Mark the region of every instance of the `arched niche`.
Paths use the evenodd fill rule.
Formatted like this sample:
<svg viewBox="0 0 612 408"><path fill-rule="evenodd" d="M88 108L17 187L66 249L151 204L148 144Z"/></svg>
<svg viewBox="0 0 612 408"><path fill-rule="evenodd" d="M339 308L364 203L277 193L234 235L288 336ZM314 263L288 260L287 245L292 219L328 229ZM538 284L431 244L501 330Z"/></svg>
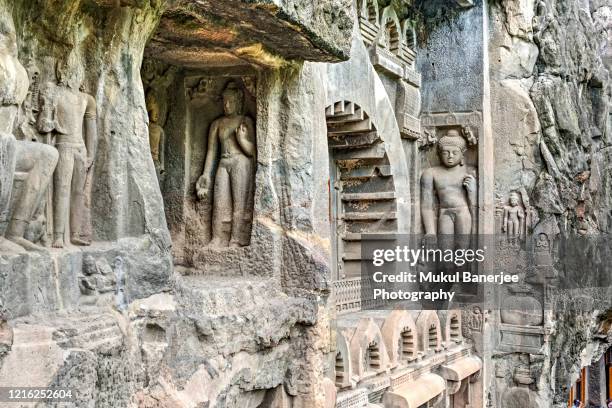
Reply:
<svg viewBox="0 0 612 408"><path fill-rule="evenodd" d="M414 51L416 48L416 32L413 21L407 19L402 22L402 36L403 42L405 46Z"/></svg>
<svg viewBox="0 0 612 408"><path fill-rule="evenodd" d="M379 8L377 0L361 0L360 16L364 18L371 24L375 26L379 26L380 19L379 12Z"/></svg>
<svg viewBox="0 0 612 408"><path fill-rule="evenodd" d="M352 366L355 374L361 379L368 374L373 374L385 371L389 365L389 359L386 346L380 330L372 318L362 318L359 322L357 327L351 340L349 349L350 351Z"/></svg>
<svg viewBox="0 0 612 408"><path fill-rule="evenodd" d="M417 329L419 334L419 349L424 352L430 351L434 353L442 350L442 335L440 321L436 312L432 310L424 310L420 312L416 322Z"/></svg>
<svg viewBox="0 0 612 408"><path fill-rule="evenodd" d="M349 101L366 113L376 127L376 137L382 141L364 153L368 155L364 160L371 162L386 157L387 165L375 164L362 169L356 169L351 175L367 171L386 177L389 184L393 183L393 194L384 193L385 200L394 200L397 207L394 214L383 211L387 215L384 222L395 223L397 228L385 228L384 232L392 232L409 233L413 225L412 217L413 213L411 184L412 176L404 148L399 126L396 118L393 114L395 107L395 101L392 102L378 73L369 61L370 55L368 48L362 39L355 35L352 42L351 57L348 61L338 64L327 64L327 91L326 106L334 105L341 101ZM363 160L355 162L361 164Z"/></svg>
<svg viewBox="0 0 612 408"><path fill-rule="evenodd" d="M408 311L402 310L394 310L388 316L383 323L381 331L389 356L390 364L394 366L403 362L410 362L416 359L418 354L418 333L415 321Z"/></svg>
<svg viewBox="0 0 612 408"><path fill-rule="evenodd" d="M396 13L392 5L389 5L383 9L380 24L381 28L379 38L379 45L388 49L394 54L400 55L401 51L402 37L402 28Z"/></svg>
<svg viewBox="0 0 612 408"><path fill-rule="evenodd" d="M337 331L336 338L336 353L334 359L334 382L337 388L342 389L351 385L352 369L352 362L350 356L349 344L343 334Z"/></svg>
<svg viewBox="0 0 612 408"><path fill-rule="evenodd" d="M446 311L440 311L439 314L440 322L443 329L444 337L444 341L451 343L461 343L463 339L462 334L462 322L461 311L457 310L450 310Z"/></svg>

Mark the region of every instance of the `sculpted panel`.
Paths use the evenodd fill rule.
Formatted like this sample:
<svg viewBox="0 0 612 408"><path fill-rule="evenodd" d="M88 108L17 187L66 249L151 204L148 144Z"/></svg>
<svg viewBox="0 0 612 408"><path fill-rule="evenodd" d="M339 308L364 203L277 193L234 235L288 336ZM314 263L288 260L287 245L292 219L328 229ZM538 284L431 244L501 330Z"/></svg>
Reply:
<svg viewBox="0 0 612 408"><path fill-rule="evenodd" d="M496 209L496 223L503 237L500 237L499 247L502 248L509 246L520 246L525 240L531 232L538 219L537 211L530 205L530 200L524 188L516 190L512 190L507 194L498 194L498 203Z"/></svg>
<svg viewBox="0 0 612 408"><path fill-rule="evenodd" d="M255 128L253 119L243 113L244 93L236 82L230 80L222 94L224 114L212 122L209 129L205 163L203 171L197 182L196 191L199 199L212 208L212 239L208 245L212 247L239 247L249 245L253 216L253 204L256 148L255 141Z"/></svg>
<svg viewBox="0 0 612 408"><path fill-rule="evenodd" d="M0 215L0 232L5 238L0 235L0 252L19 252L24 249L40 251L41 247L25 239L26 231L38 210L51 179L52 174L58 160L58 151L44 144L28 141L16 140L13 131L18 126L17 115L20 106L26 98L28 89L28 74L18 59L14 26L10 19L3 16L0 20ZM16 174L21 182L21 187L16 195L12 198Z"/></svg>
<svg viewBox="0 0 612 408"><path fill-rule="evenodd" d="M520 204L520 198L518 192L511 192L509 198L509 204L504 207L502 231L507 234L509 240L520 239L523 235L523 224L525 216L525 212Z"/></svg>
<svg viewBox="0 0 612 408"><path fill-rule="evenodd" d="M149 133L149 140L151 153L158 178L162 177L165 170L165 132L160 123L160 109L157 100L153 97L147 97L147 108L149 115L149 123L148 127Z"/></svg>
<svg viewBox="0 0 612 408"><path fill-rule="evenodd" d="M0 231L6 239L2 239L2 251L19 252L24 248L28 250L43 250L41 245L46 245L48 232L52 232L53 237L52 246L59 249L65 245L65 231L69 231L71 244L90 245L92 231L89 210L91 200L88 196L92 183L92 170L97 140L96 117L96 104L93 97L82 92L82 70L71 55L55 64L55 79L41 86L40 70L34 65L30 66L30 75L18 60L15 33L12 22L7 19L0 22L0 63L2 90L0 153L1 178L0 189ZM47 59L52 68L54 61ZM23 140L16 140L15 133Z"/></svg>
<svg viewBox="0 0 612 408"><path fill-rule="evenodd" d="M56 67L57 83L47 83L41 94L41 110L38 120L38 130L42 133L52 133L59 158L53 179L53 247L60 248L65 245L65 232L69 224L70 240L74 245L89 245L92 239L81 232L85 229L84 220L91 218L85 214L85 187L93 165L97 140L96 117L96 103L92 96L80 91L83 79L80 70L69 56L67 63L58 63Z"/></svg>
<svg viewBox="0 0 612 408"><path fill-rule="evenodd" d="M476 170L473 166L467 165L464 157L470 138L468 131L451 128L437 141L437 148L440 164L429 168L425 169L421 177L421 213L426 240L435 241L437 235L457 235L468 236L475 232L475 227L478 190L476 175Z"/></svg>
<svg viewBox="0 0 612 408"><path fill-rule="evenodd" d="M167 165L166 159L167 153L166 144L168 140L165 128L167 124L170 108L169 104L173 81L175 80L178 68L173 66L168 66L158 61L150 59L145 59L142 66L141 73L142 80L145 93L145 100L149 121L148 125L150 150L153 161L160 186L162 185L166 177Z"/></svg>

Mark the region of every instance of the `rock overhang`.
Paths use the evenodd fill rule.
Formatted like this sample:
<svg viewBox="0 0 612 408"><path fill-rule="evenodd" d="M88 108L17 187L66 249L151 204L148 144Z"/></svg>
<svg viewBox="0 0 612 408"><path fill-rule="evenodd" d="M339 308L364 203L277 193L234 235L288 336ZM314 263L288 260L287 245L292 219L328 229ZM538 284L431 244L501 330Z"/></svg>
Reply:
<svg viewBox="0 0 612 408"><path fill-rule="evenodd" d="M292 61L337 62L348 59L350 53L351 37L354 18L350 0L325 0L314 2L310 0L179 0L169 3L162 16L158 27L147 47L147 54L175 65L199 68L252 65L270 68L280 67Z"/></svg>

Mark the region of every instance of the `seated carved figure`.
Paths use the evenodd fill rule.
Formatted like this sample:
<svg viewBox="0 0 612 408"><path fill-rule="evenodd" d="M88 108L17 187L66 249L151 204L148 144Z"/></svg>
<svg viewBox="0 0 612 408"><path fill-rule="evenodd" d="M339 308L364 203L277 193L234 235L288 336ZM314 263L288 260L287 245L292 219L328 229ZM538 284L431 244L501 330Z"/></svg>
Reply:
<svg viewBox="0 0 612 408"><path fill-rule="evenodd" d="M431 241L438 235L445 235L447 239L457 235L468 237L473 231L474 209L477 202L477 183L474 175L475 171L472 167L464 165L464 154L467 148L467 143L458 130L448 130L446 135L440 138L438 142L438 152L442 165L426 169L423 173L421 179L421 212L426 238ZM436 198L438 203L438 212L433 211Z"/></svg>
<svg viewBox="0 0 612 408"><path fill-rule="evenodd" d="M0 252L21 252L24 248L30 250L38 250L43 249L24 238L28 224L32 221L46 191L58 159L58 153L49 145L27 141L17 141L13 135L19 105L24 102L28 89L28 77L26 71L17 58L16 36L12 21L5 16L0 18L0 228ZM13 183L15 171L24 174L22 186L17 197L12 198ZM8 227L4 230L8 222Z"/></svg>
<svg viewBox="0 0 612 408"><path fill-rule="evenodd" d="M242 114L243 92L234 82L230 82L223 93L224 115L213 122L210 127L207 153L203 172L196 185L198 198L212 204L212 239L210 246L217 247L230 246L235 247L248 245L250 240L252 217L253 190L255 166L255 134L253 120L249 117Z"/></svg>

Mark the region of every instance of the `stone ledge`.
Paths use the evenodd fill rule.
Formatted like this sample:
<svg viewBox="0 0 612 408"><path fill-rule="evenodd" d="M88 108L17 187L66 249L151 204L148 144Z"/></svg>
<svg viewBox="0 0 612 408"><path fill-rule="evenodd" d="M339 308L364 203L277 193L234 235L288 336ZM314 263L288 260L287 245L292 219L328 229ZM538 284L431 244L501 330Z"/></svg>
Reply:
<svg viewBox="0 0 612 408"><path fill-rule="evenodd" d="M121 308L133 300L145 297L167 288L172 269L171 255L159 249L147 235L139 238L127 238L114 242L96 242L88 247L79 247L69 246L63 249L51 249L39 253L31 252L0 255L0 302L7 311L7 318L12 319L29 314L72 310L85 305L96 305L100 306L100 302ZM114 286L98 291L99 288L83 287L83 279L94 279L98 273L102 277L110 277L109 282L115 281Z"/></svg>

